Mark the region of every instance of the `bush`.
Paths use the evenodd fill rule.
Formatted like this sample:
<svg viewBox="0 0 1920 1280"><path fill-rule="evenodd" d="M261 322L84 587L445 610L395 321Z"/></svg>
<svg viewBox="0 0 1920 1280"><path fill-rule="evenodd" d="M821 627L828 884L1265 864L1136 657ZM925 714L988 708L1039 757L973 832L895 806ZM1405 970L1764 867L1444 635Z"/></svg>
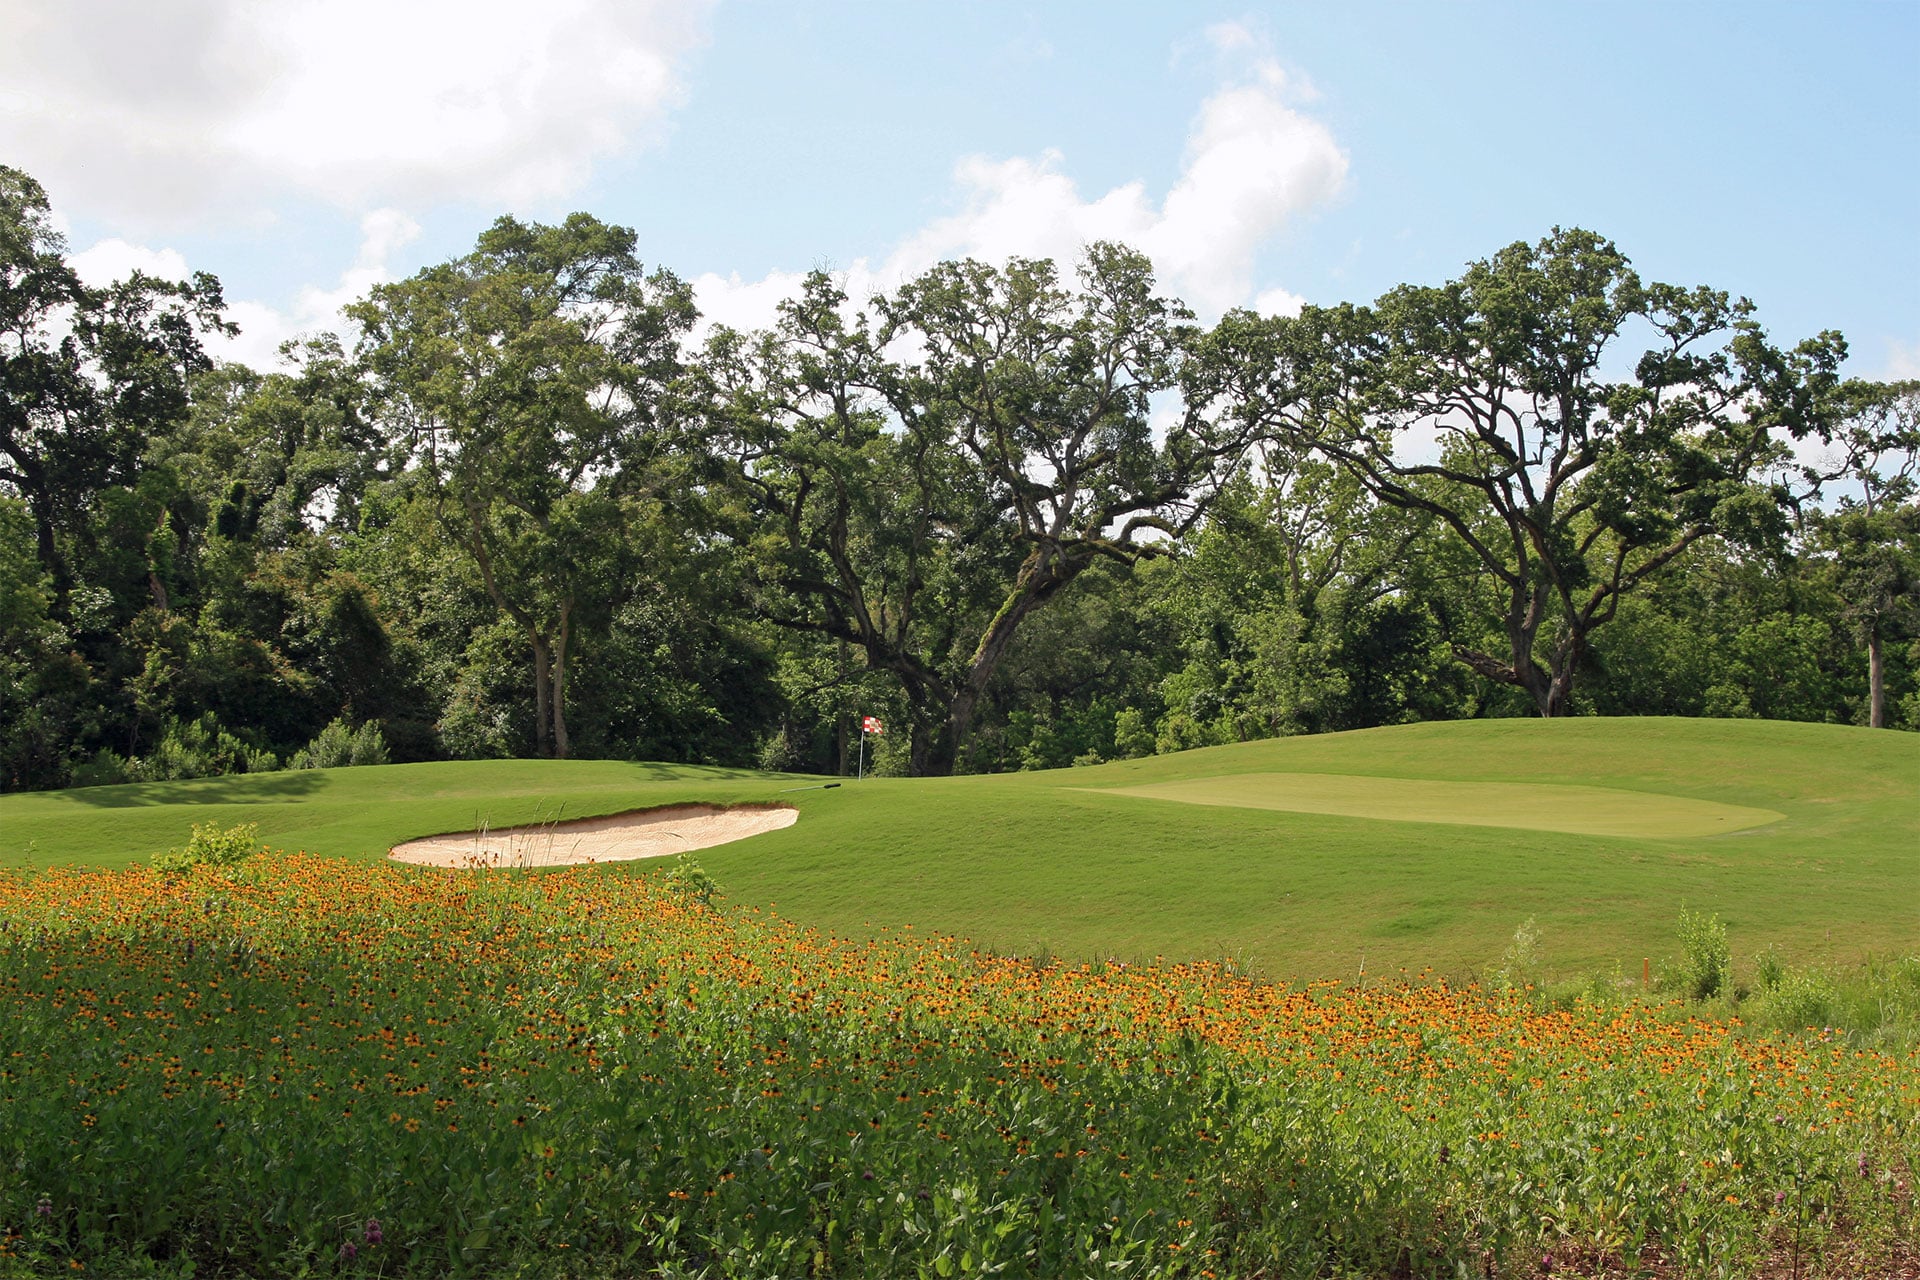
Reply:
<svg viewBox="0 0 1920 1280"><path fill-rule="evenodd" d="M172 722L151 754L124 762L125 780L139 782L175 781L232 774L274 772L281 766L275 753L251 745L226 730L211 711L194 720ZM112 754L104 752L99 761Z"/></svg>
<svg viewBox="0 0 1920 1280"><path fill-rule="evenodd" d="M1680 974L1685 995L1697 1001L1709 999L1726 989L1731 966L1731 955L1726 928L1717 915L1701 915L1683 910L1680 916L1679 931L1683 952Z"/></svg>
<svg viewBox="0 0 1920 1280"><path fill-rule="evenodd" d="M288 768L306 769L385 764L390 762L384 738L378 721L367 721L355 729L350 729L343 716L331 722L305 747L295 752L288 762Z"/></svg>
<svg viewBox="0 0 1920 1280"><path fill-rule="evenodd" d="M1830 977L1812 969L1793 969L1782 974L1761 1002L1761 1015L1765 1022L1781 1030L1797 1031L1809 1028L1824 1028L1842 1021L1840 992Z"/></svg>
<svg viewBox="0 0 1920 1280"><path fill-rule="evenodd" d="M226 828L208 823L193 825L187 845L152 855L152 866L163 875L170 877L182 876L197 865L231 866L261 850L257 823L248 823Z"/></svg>
<svg viewBox="0 0 1920 1280"><path fill-rule="evenodd" d="M1137 708L1127 707L1119 710L1115 715L1114 744L1117 754L1123 758L1138 758L1153 755L1156 747L1155 735L1144 714Z"/></svg>
<svg viewBox="0 0 1920 1280"><path fill-rule="evenodd" d="M82 787L123 784L133 780L129 761L110 748L102 748L94 756L76 765L73 774L73 787Z"/></svg>
<svg viewBox="0 0 1920 1280"><path fill-rule="evenodd" d="M1503 956L1502 967L1496 972L1495 986L1505 989L1530 985L1536 980L1542 965L1540 946L1541 934L1534 917L1530 916L1516 928L1511 944Z"/></svg>
<svg viewBox="0 0 1920 1280"><path fill-rule="evenodd" d="M673 891L703 906L709 906L718 888L717 884L696 860L683 853L675 859L666 877L666 885Z"/></svg>
<svg viewBox="0 0 1920 1280"><path fill-rule="evenodd" d="M1785 968L1775 947L1770 945L1767 949L1755 955L1755 964L1757 981L1762 992L1771 992L1779 986L1785 974Z"/></svg>

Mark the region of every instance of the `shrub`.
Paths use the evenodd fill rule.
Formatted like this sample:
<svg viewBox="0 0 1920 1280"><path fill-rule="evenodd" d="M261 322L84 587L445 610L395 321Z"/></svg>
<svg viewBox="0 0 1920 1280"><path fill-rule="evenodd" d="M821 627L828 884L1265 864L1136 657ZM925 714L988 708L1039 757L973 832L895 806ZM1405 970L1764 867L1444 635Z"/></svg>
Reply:
<svg viewBox="0 0 1920 1280"><path fill-rule="evenodd" d="M1710 999L1726 988L1731 965L1731 956L1726 927L1717 915L1702 915L1684 910L1680 914L1679 931L1683 952L1681 966L1682 985L1687 996L1694 1000Z"/></svg>
<svg viewBox="0 0 1920 1280"><path fill-rule="evenodd" d="M222 866L233 865L261 850L257 823L247 823L228 828L207 823L193 825L187 845L152 855L152 866L163 875L170 877L183 875L197 865Z"/></svg>
<svg viewBox="0 0 1920 1280"><path fill-rule="evenodd" d="M1502 968L1497 972L1495 985L1501 988L1524 986L1533 982L1541 967L1540 932L1534 916L1530 916L1515 929L1511 944L1503 956Z"/></svg>
<svg viewBox="0 0 1920 1280"><path fill-rule="evenodd" d="M332 721L305 747L294 753L287 764L290 769L306 769L385 764L389 762L384 736L377 721L367 721L355 729L349 729L346 719L342 717Z"/></svg>
<svg viewBox="0 0 1920 1280"><path fill-rule="evenodd" d="M760 743L756 752L756 767L765 772L786 772L803 763L803 756L790 725L783 723L779 728L765 737Z"/></svg>
<svg viewBox="0 0 1920 1280"><path fill-rule="evenodd" d="M1795 969L1784 972L1762 1000L1761 1013L1766 1022L1782 1030L1797 1031L1812 1027L1826 1027L1842 1021L1840 992L1830 977L1813 969Z"/></svg>
<svg viewBox="0 0 1920 1280"><path fill-rule="evenodd" d="M1119 710L1115 716L1114 744L1117 754L1123 758L1139 758L1154 754L1156 745L1154 733L1144 714L1137 708L1127 707Z"/></svg>
<svg viewBox="0 0 1920 1280"><path fill-rule="evenodd" d="M1756 976L1761 992L1771 992L1779 986L1784 976L1785 969L1775 947L1770 945L1767 949L1755 955Z"/></svg>
<svg viewBox="0 0 1920 1280"><path fill-rule="evenodd" d="M81 787L122 784L133 780L129 761L109 748L102 748L94 756L76 765L73 775L73 786Z"/></svg>
<svg viewBox="0 0 1920 1280"><path fill-rule="evenodd" d="M683 853L675 859L666 877L666 884L670 890L704 906L709 906L718 888L717 884L695 859Z"/></svg>
<svg viewBox="0 0 1920 1280"><path fill-rule="evenodd" d="M226 730L210 711L195 720L172 722L151 754L124 762L126 780L141 782L174 781L231 774L269 772L279 769L279 761L272 751L254 747Z"/></svg>

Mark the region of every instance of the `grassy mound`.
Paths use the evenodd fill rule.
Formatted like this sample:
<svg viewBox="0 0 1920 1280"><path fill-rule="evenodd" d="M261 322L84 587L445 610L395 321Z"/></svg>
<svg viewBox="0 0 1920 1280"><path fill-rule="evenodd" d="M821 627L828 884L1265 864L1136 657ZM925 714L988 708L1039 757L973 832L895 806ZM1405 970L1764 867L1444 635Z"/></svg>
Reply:
<svg viewBox="0 0 1920 1280"><path fill-rule="evenodd" d="M1655 719L1438 723L1252 743L1051 773L894 780L788 792L817 780L726 770L603 762L476 762L320 771L0 798L5 864L125 865L178 841L194 821L257 822L267 844L337 856L375 859L400 840L485 825L500 827L680 802L789 801L801 810L797 826L701 855L735 903L776 903L784 916L857 937L908 924L961 934L997 950L1120 957L1229 958L1272 976L1353 978L1430 967L1446 975L1485 974L1498 964L1519 924L1534 919L1542 971L1566 973L1614 965L1637 976L1643 958L1670 955L1679 909L1720 914L1741 958L1770 945L1794 964L1911 951L1920 888L1920 738L1823 724ZM1258 775L1320 775L1377 816L1180 802L1167 789L1260 790ZM1681 821L1758 809L1779 818L1719 834ZM1605 812L1626 828L1565 830Z"/></svg>

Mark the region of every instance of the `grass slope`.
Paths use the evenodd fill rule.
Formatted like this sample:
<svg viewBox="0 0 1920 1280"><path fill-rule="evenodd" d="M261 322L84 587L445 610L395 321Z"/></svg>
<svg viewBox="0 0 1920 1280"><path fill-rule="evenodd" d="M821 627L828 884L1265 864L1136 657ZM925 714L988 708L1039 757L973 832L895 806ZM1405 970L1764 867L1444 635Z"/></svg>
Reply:
<svg viewBox="0 0 1920 1280"><path fill-rule="evenodd" d="M1447 976L1489 971L1523 919L1536 917L1549 970L1563 973L1669 955L1681 906L1722 915L1741 959L1773 942L1791 959L1843 961L1914 949L1920 923L1920 738L1824 725L1661 718L1440 723L1260 742L1057 772L943 779L893 779L779 794L808 780L738 771L602 762L481 762L330 771L0 798L1 862L122 864L183 839L192 821L258 821L268 843L364 858L410 836L695 800L730 803L779 797L802 810L796 827L700 855L735 902L776 904L785 916L857 936L904 925L962 934L995 949L1133 958L1234 956L1273 976L1356 976L1430 967ZM1381 802L1403 820L1183 802L1121 791L1253 774L1327 774L1353 778L1598 788L1647 794L1650 809L1676 799L1775 811L1782 819L1728 834L1658 838L1516 828L1405 820L1405 783L1383 782Z"/></svg>
<svg viewBox="0 0 1920 1280"><path fill-rule="evenodd" d="M1601 787L1530 783L1449 781L1319 773L1249 773L1111 789L1110 793L1218 806L1271 809L1383 820L1500 827L1589 835L1662 838L1719 835L1772 823L1785 817L1781 813L1702 800Z"/></svg>

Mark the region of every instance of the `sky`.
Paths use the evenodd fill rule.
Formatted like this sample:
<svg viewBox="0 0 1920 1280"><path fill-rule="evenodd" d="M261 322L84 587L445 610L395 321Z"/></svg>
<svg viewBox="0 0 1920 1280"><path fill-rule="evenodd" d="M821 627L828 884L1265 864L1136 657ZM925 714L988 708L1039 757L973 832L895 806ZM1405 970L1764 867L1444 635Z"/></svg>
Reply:
<svg viewBox="0 0 1920 1280"><path fill-rule="evenodd" d="M1920 11L1915 0L1485 2L1052 3L726 0L0 0L0 157L45 185L83 276L216 274L243 334L221 353L267 369L283 339L340 324L338 308L377 284L462 254L498 215L553 222L578 209L636 230L642 258L691 279L708 318L742 327L764 324L808 269L829 267L862 297L950 257L1075 256L1089 239L1122 240L1151 254L1162 286L1208 320L1233 306L1285 312L1305 303L1366 302L1401 282L1439 284L1510 243L1581 225L1614 239L1646 277L1749 296L1776 340L1840 329L1860 377L1920 377Z"/></svg>

